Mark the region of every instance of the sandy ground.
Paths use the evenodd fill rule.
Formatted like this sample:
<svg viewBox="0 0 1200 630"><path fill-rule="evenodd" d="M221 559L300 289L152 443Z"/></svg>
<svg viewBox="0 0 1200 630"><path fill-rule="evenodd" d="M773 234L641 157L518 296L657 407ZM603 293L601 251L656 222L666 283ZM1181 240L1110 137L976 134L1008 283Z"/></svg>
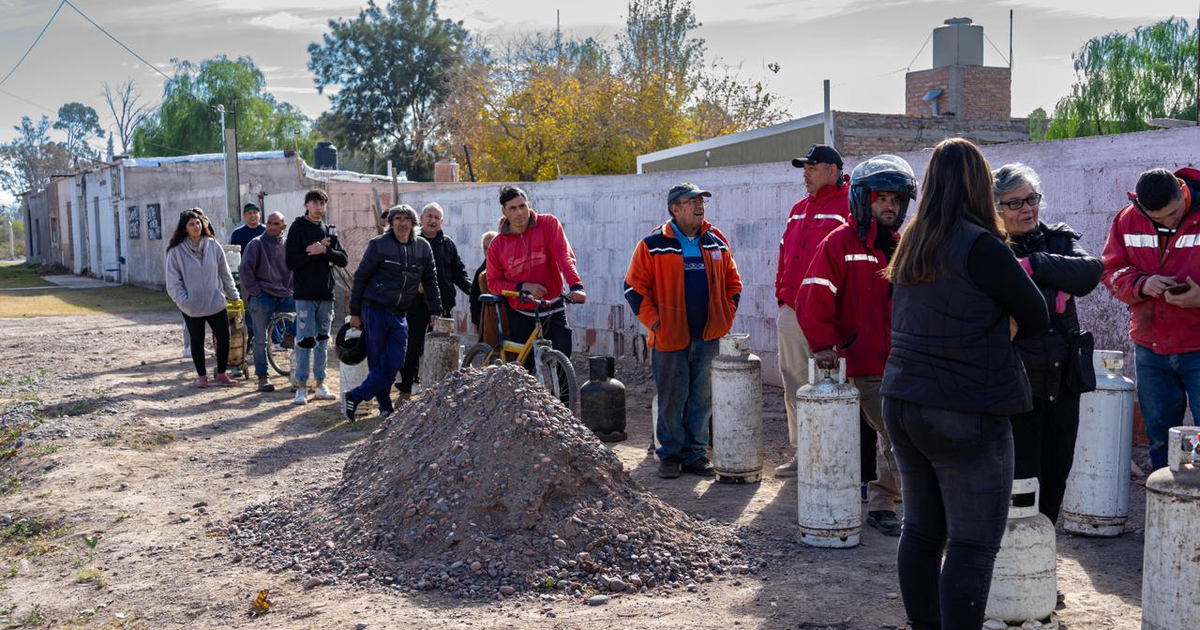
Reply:
<svg viewBox="0 0 1200 630"><path fill-rule="evenodd" d="M654 477L655 461L648 455L650 378L644 369L622 362L617 374L628 386L629 439L614 448L635 479L676 506L696 516L736 524L765 541L768 567L756 575L724 575L692 594L683 590L615 598L605 606L589 607L575 600L530 596L502 601L465 603L432 596L398 597L336 585L303 590L301 576L246 567L235 549L213 531L250 504L337 481L346 455L378 425L377 420L347 425L334 402L293 406L282 378L275 379L279 392L258 395L249 384L230 389L194 390L192 364L180 358L181 324L176 313L4 320L0 328L0 412L6 425L35 420L41 424L25 433L15 455L0 460L0 513L16 522L36 517L48 530L32 538L0 540L0 623L26 622L25 628L232 628L517 628L896 628L904 619L895 573L895 540L864 527L861 546L850 550L814 550L798 544L795 482L766 477L760 485L733 486L687 476L670 481ZM1129 532L1117 539L1095 540L1059 534L1058 580L1068 605L1057 613L1066 629L1140 627L1143 490L1134 486ZM770 468L785 459L786 433L780 389L765 388L766 456ZM248 615L250 603L261 589L270 589L271 610L258 618ZM331 361L331 385L336 385L336 363Z"/></svg>

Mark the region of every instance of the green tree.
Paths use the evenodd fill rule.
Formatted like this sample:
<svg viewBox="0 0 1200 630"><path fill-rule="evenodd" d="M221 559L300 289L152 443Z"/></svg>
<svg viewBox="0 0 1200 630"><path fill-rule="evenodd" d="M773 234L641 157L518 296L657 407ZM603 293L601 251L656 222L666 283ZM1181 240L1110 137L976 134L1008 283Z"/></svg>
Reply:
<svg viewBox="0 0 1200 630"><path fill-rule="evenodd" d="M1177 118L1194 120L1196 115L1196 96L1195 66L1197 58L1197 32L1185 18L1172 18L1128 32L1115 32L1091 39L1073 55L1076 80L1069 95L1059 101L1045 137L1054 139L1128 132L1149 129L1146 120L1152 118Z"/></svg>
<svg viewBox="0 0 1200 630"><path fill-rule="evenodd" d="M391 0L382 8L371 0L356 18L332 20L321 44L313 43L307 48L310 55L309 69L313 71L318 92L337 85L341 89L331 97L333 110L342 117L343 146L365 154L386 156L413 178L430 178L436 158L432 150L442 131L437 111L450 86L451 76L463 59L469 36L461 23L439 18L436 0Z"/></svg>
<svg viewBox="0 0 1200 630"><path fill-rule="evenodd" d="M78 102L70 102L60 107L57 113L58 119L53 125L54 129L64 131L67 137L66 149L75 159L94 160L99 157L99 152L88 144L88 140L93 137L103 138L106 134L99 124L99 118L96 111L91 107Z"/></svg>
<svg viewBox="0 0 1200 630"><path fill-rule="evenodd" d="M11 142L0 145L0 187L15 196L43 188L53 175L72 172L72 157L65 145L50 140L49 131L51 124L47 116L43 116L36 123L28 117L23 117L20 125L13 127L19 135Z"/></svg>
<svg viewBox="0 0 1200 630"><path fill-rule="evenodd" d="M315 143L309 135L310 121L290 104L277 102L265 89L265 77L249 57L234 60L222 55L197 64L186 61L172 60L175 65L175 75L165 83L163 104L133 132L134 156L171 155L221 152L222 145L219 106L224 106L228 117L235 119L239 151L297 149L305 156Z"/></svg>

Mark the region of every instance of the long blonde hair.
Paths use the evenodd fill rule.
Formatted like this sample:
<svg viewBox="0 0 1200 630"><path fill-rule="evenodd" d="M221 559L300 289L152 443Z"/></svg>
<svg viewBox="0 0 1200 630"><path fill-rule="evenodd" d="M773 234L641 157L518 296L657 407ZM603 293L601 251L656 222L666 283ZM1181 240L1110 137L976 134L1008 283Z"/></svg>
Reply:
<svg viewBox="0 0 1200 630"><path fill-rule="evenodd" d="M986 159L974 144L964 138L949 138L938 144L933 151L921 188L921 196L915 218L904 232L886 273L889 280L898 285L915 285L939 279L947 273L944 250L960 221L969 221L982 227L1002 240L1006 240L1006 233L994 206L991 170Z"/></svg>

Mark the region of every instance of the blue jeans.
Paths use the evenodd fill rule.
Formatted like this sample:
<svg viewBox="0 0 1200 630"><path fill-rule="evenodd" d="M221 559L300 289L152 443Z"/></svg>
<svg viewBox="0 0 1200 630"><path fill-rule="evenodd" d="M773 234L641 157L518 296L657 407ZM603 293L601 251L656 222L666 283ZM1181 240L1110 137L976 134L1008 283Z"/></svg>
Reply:
<svg viewBox="0 0 1200 630"><path fill-rule="evenodd" d="M327 348L329 338L333 307L333 301L295 300L297 315L295 382L302 386L308 381L311 361L313 375L317 381L323 381L326 377L326 371L328 355Z"/></svg>
<svg viewBox="0 0 1200 630"><path fill-rule="evenodd" d="M710 441L709 421L712 413L712 396L711 365L719 350L719 340L705 341L694 338L687 348L678 351L664 352L653 350L652 365L657 390L658 416L657 436L661 446L656 452L659 461L677 460L686 465L705 457Z"/></svg>
<svg viewBox="0 0 1200 630"><path fill-rule="evenodd" d="M250 297L247 305L246 322L247 328L252 331L253 349L253 358L256 377L265 377L269 374L266 356L266 345L270 339L270 335L265 331L276 313L295 312L296 308L295 300L291 297L276 297L264 292L257 296Z"/></svg>
<svg viewBox="0 0 1200 630"><path fill-rule="evenodd" d="M375 397L381 412L386 414L393 409L390 392L397 375L405 361L408 336L408 326L405 315L393 313L363 305L361 311L361 317L369 370L368 376L361 384L347 394L347 398L360 401Z"/></svg>
<svg viewBox="0 0 1200 630"><path fill-rule="evenodd" d="M905 511L903 529L897 552L898 575L905 608L913 630L970 629L982 627L996 556L1006 529L1014 470L1014 447L1010 421L1007 417L954 411L883 397L882 412L900 474Z"/></svg>
<svg viewBox="0 0 1200 630"><path fill-rule="evenodd" d="M1175 354L1157 354L1148 348L1135 343L1136 391L1149 442L1152 466L1156 470L1167 466L1167 441L1170 427L1182 426L1186 408L1190 406L1193 418L1200 423L1200 351Z"/></svg>

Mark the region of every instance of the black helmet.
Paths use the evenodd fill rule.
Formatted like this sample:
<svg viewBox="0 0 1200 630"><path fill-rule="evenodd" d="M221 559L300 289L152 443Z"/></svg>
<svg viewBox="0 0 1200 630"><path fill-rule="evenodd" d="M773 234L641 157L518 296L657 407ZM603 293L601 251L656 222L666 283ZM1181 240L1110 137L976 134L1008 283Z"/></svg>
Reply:
<svg viewBox="0 0 1200 630"><path fill-rule="evenodd" d="M366 346L361 331L351 328L350 324L346 323L339 330L336 336L335 350L339 361L345 365L356 365L362 362L366 357ZM353 330L355 334L349 334Z"/></svg>
<svg viewBox="0 0 1200 630"><path fill-rule="evenodd" d="M860 234L864 239L872 216L871 209L871 192L894 192L903 194L896 223L898 228L903 222L910 199L916 199L916 180L911 166L903 159L895 155L883 154L866 160L855 167L850 178L849 204L852 215L858 223Z"/></svg>

